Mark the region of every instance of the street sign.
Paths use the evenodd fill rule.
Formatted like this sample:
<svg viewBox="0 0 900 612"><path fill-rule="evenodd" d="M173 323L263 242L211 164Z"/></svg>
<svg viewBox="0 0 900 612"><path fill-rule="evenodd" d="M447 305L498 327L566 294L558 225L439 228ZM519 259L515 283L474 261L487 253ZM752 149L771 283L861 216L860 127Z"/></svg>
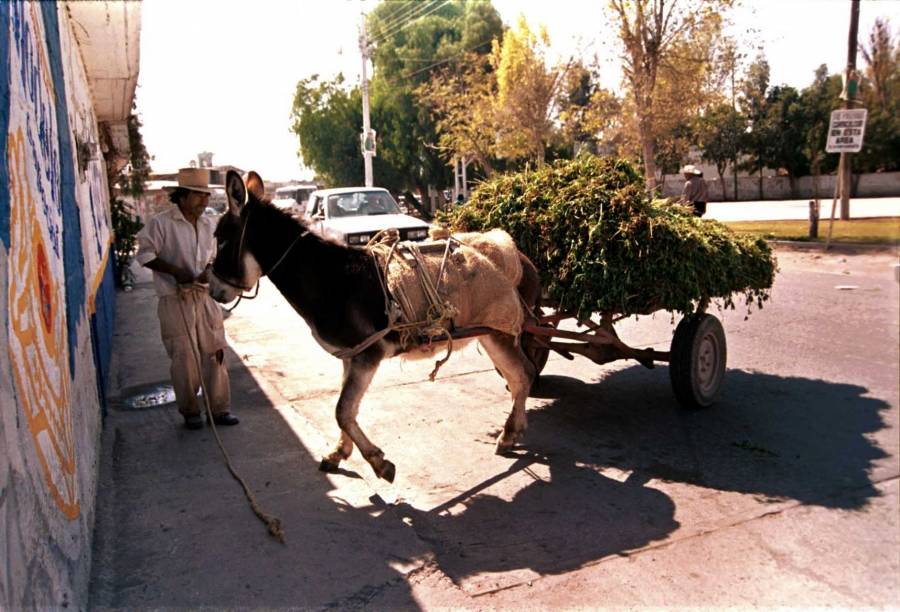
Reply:
<svg viewBox="0 0 900 612"><path fill-rule="evenodd" d="M826 147L826 151L830 153L855 153L860 151L862 147L867 115L867 109L847 109L845 110L834 110L831 115Z"/></svg>

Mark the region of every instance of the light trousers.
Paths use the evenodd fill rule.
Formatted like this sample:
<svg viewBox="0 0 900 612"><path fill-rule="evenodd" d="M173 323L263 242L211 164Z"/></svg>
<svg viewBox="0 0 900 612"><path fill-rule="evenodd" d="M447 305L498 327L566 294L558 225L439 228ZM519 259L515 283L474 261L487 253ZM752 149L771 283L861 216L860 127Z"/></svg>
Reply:
<svg viewBox="0 0 900 612"><path fill-rule="evenodd" d="M196 395L203 382L213 415L230 412L230 387L228 374L224 361L224 349L226 345L221 307L208 295L205 288L195 287L188 289L181 289L177 295L160 296L158 307L158 314L163 343L171 362L170 373L179 412L185 416L199 415L205 411L202 399Z"/></svg>

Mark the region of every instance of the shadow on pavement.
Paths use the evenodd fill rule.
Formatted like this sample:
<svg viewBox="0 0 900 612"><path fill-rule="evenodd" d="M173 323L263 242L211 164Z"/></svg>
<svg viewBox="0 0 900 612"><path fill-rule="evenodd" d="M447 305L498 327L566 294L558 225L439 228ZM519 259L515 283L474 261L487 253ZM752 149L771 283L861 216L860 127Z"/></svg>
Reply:
<svg viewBox="0 0 900 612"><path fill-rule="evenodd" d="M231 377L234 411L243 420L239 426L218 429L234 465L253 490L264 510L281 519L288 540L284 546L272 538L251 510L237 482L229 474L211 430L185 431L174 405L142 410L124 410L113 405L105 426L90 608L149 608L170 607L255 608L313 607L360 608L389 586L391 607L418 609L398 566L411 563L428 551L391 513L378 516L329 496L333 487L300 441L235 354L229 351L226 357Z"/></svg>
<svg viewBox="0 0 900 612"><path fill-rule="evenodd" d="M640 471L654 478L691 484L826 507L852 509L864 507L867 499L878 494L869 475L876 461L887 456L869 437L886 426L880 414L890 407L887 401L867 396L868 390L857 385L729 369L720 401L708 410L686 411L679 407L670 389L666 366L649 372L639 365L612 373L600 382L591 384L564 377L542 378L541 394L558 398L540 409L529 411L529 443L543 448L559 438L578 445L579 459L600 465Z"/></svg>
<svg viewBox="0 0 900 612"><path fill-rule="evenodd" d="M790 500L827 507L857 509L878 493L868 475L876 460L887 456L866 437L885 426L879 413L889 407L886 402L866 396L866 389L858 386L732 370L728 372L725 393L715 408L692 413L679 409L669 387L667 367L649 371L637 366L609 374L602 382L590 384L562 376L544 376L537 396L552 399L544 407L529 410L529 428L522 456L510 468L427 513L404 503L397 510L411 519L419 536L432 544L442 569L457 582L487 580L478 574L530 570L542 575L563 573L611 555L620 555L662 539L678 529L674 501L659 489L644 486L650 479L687 483L707 488L751 494L764 504ZM507 499L481 492L515 472L528 471L536 462L549 466L550 480L539 478ZM616 467L622 479L610 478L598 470Z"/></svg>

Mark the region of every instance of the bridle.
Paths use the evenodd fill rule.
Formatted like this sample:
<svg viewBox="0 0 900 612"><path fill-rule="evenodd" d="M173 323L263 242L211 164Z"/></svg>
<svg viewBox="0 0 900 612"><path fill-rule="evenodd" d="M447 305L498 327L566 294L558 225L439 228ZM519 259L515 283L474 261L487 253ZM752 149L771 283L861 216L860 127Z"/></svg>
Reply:
<svg viewBox="0 0 900 612"><path fill-rule="evenodd" d="M221 275L213 268L212 273L223 283L240 291L240 293L235 303L231 307L224 309L228 312L233 311L243 299L253 300L258 296L260 280L263 276L268 276L283 262L289 253L299 240L305 236L309 231L304 229L300 233L287 248L275 263L266 271L262 273L253 288L238 283L234 280ZM236 264L239 264L242 256L244 240L247 225L250 217L251 209L248 207L247 212L242 221L239 243L235 258ZM246 293L252 290L254 291L252 295Z"/></svg>

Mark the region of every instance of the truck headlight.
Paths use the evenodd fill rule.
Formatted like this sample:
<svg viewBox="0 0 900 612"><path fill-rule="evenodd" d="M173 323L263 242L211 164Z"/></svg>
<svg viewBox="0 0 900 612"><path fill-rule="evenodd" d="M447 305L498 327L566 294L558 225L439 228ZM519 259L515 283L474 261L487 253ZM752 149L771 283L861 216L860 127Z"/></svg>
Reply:
<svg viewBox="0 0 900 612"><path fill-rule="evenodd" d="M427 237L428 233L428 230L423 228L424 229L417 229L409 230L407 235L408 239L413 240L423 239Z"/></svg>
<svg viewBox="0 0 900 612"><path fill-rule="evenodd" d="M348 237L347 242L349 244L365 244L369 242L371 236L366 234L359 234L357 235L352 235Z"/></svg>

